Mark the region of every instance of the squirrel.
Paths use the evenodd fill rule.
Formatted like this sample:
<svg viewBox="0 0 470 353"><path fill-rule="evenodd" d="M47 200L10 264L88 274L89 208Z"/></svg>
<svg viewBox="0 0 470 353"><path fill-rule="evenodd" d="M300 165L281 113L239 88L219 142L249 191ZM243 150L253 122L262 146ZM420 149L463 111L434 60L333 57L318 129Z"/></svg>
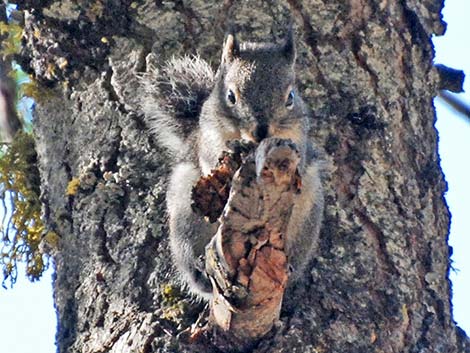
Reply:
<svg viewBox="0 0 470 353"><path fill-rule="evenodd" d="M220 66L215 74L209 64L197 56L193 57L174 58L161 68L148 64L149 69L142 79L147 90L142 106L150 127L155 134L158 142L169 150L175 162L170 178L166 196L169 217L170 245L175 265L191 292L205 299L211 299L212 288L204 270L203 258L206 246L217 231L218 223L210 224L192 210L192 189L201 176L209 174L216 165L222 152L228 150L227 141L239 140L257 143L269 136L292 140L300 151L299 171L302 178L302 191L293 209L287 232L286 251L291 271L290 280L298 277L311 257L319 236L323 213L323 196L320 176L321 162L316 149L310 140L310 114L296 87L294 67L296 52L292 28L283 43L239 43L233 33L227 35L224 42Z"/></svg>

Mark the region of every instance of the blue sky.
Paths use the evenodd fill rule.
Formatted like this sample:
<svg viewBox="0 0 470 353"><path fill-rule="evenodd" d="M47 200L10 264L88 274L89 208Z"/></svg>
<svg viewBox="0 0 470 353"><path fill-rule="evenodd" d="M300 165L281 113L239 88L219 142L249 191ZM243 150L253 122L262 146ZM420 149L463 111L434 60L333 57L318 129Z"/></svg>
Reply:
<svg viewBox="0 0 470 353"><path fill-rule="evenodd" d="M7 353L53 353L56 351L55 347L56 315L53 307L51 270L48 271L39 282L30 283L24 276L25 271L22 267L19 271L18 280L13 289L6 290L0 287L0 341L1 351Z"/></svg>
<svg viewBox="0 0 470 353"><path fill-rule="evenodd" d="M444 171L449 188L446 197L452 216L450 239L450 244L453 248L453 267L457 270L450 273L453 284L454 319L470 335L470 306L467 301L470 293L470 258L468 254L470 247L469 231L470 227L470 160L468 156L470 149L470 120L457 115L437 98L435 102L438 120L436 126L439 132L439 151L441 158L441 165ZM470 26L469 16L470 12L470 0L447 0L444 12L444 18L449 25L445 36L435 38L436 56L435 62L444 64L454 68L463 69L469 77L464 84L465 93L458 95L470 105L470 44L469 40Z"/></svg>
<svg viewBox="0 0 470 353"><path fill-rule="evenodd" d="M470 225L469 209L470 205L470 164L468 156L470 149L470 121L457 116L437 99L435 103L438 115L439 147L443 167L449 187L446 196L452 215L450 242L454 249L453 266L457 270L451 273L453 283L454 295L453 300L455 321L470 334L470 305L468 305L468 296L470 292L470 257L468 253L470 246L470 238L468 232ZM31 283L24 278L24 270L20 270L19 277L14 289L5 290L0 287L0 339L2 352L15 353L55 353L54 345L56 325L56 318L53 306L51 281L52 270L48 271L39 282ZM436 54L436 63L441 63L454 68L463 69L470 76L470 45L468 39L470 28L468 17L470 13L470 0L447 0L443 18L448 22L448 29L445 36L435 38ZM465 81L465 91L470 92L470 80ZM470 94L460 94L470 104Z"/></svg>

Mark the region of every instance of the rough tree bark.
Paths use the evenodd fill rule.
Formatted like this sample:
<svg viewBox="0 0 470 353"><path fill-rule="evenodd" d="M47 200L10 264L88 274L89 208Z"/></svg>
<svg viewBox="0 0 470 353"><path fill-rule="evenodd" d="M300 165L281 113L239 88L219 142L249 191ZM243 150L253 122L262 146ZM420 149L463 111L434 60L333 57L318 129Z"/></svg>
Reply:
<svg viewBox="0 0 470 353"><path fill-rule="evenodd" d="M438 160L433 97L437 92L438 76L432 66L433 50L430 38L445 31L440 15L442 0L411 0L389 1L370 0L204 1L49 1L19 0L20 9L26 10L24 51L20 62L54 93L54 97L38 101L35 126L40 164L45 217L50 228L62 236L55 256L54 297L59 320L57 340L59 352L209 352L212 348L188 343L183 332L198 316L204 305L170 289L177 286L169 253L165 221L164 194L168 165L165 153L154 143L138 105L140 88L134 74L145 71L145 56L153 50L162 61L174 55L198 53L216 66L225 28L231 21L244 39L267 40L280 37L291 13L298 28L298 79L301 93L313 110L314 137L325 150L329 166L325 182L327 204L319 249L302 279L286 291L279 324L253 351L262 352L470 352L469 340L453 321L450 298L448 233L449 215L443 196L446 186ZM79 178L80 186L76 194L65 196L68 183L74 178Z"/></svg>

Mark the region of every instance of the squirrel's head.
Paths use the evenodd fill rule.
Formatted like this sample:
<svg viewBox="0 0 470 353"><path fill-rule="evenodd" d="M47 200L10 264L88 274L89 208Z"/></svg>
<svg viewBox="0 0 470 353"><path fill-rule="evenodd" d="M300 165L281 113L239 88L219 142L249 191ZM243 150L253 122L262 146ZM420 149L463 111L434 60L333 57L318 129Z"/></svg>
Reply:
<svg viewBox="0 0 470 353"><path fill-rule="evenodd" d="M305 109L295 86L295 74L294 67L296 54L292 29L282 44L262 43L245 43L239 44L233 34L229 34L226 38L224 44L221 63L218 73L218 77L214 92L217 96L217 101L222 114L230 120L231 124L239 130L240 136L244 139L258 142L267 137L274 137L289 138L297 142L301 135L305 133Z"/></svg>

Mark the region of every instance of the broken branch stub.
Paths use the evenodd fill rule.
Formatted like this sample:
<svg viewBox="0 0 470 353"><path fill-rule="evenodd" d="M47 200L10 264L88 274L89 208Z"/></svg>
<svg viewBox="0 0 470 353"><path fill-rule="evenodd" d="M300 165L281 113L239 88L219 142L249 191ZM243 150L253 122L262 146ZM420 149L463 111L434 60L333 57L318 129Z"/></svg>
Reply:
<svg viewBox="0 0 470 353"><path fill-rule="evenodd" d="M289 140L270 138L262 141L258 147L245 157L232 179L228 201L220 218L220 225L216 234L206 248L206 269L213 286L213 296L210 321L212 325L221 329L237 344L245 345L257 340L270 331L273 325L279 317L282 300L288 277L287 257L285 253L286 231L296 196L300 192L301 180L297 169L300 159L299 154L294 144Z"/></svg>

